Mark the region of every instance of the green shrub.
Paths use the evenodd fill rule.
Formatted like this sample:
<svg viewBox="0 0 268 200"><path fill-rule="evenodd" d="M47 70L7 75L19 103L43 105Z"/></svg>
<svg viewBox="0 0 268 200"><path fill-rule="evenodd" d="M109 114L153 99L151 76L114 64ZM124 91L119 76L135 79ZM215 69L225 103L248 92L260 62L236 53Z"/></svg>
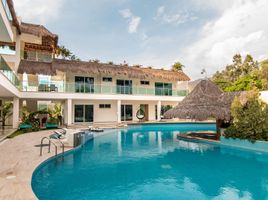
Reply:
<svg viewBox="0 0 268 200"><path fill-rule="evenodd" d="M259 99L259 91L250 91L247 95L246 103L242 104L238 98L235 98L232 105L231 112L233 119L231 126L225 130L225 138L235 138L246 139L252 141L261 140L268 141L268 105Z"/></svg>

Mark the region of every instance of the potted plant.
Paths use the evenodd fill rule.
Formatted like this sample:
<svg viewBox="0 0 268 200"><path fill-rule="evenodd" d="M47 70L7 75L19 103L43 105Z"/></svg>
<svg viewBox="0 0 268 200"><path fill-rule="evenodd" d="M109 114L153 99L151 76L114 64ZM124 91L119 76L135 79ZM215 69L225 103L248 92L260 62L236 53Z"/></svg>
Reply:
<svg viewBox="0 0 268 200"><path fill-rule="evenodd" d="M22 112L21 123L19 125L19 129L32 129L33 127L31 123L30 122L30 117L29 119L30 114L27 110L26 107L24 107L22 108Z"/></svg>
<svg viewBox="0 0 268 200"><path fill-rule="evenodd" d="M59 123L62 112L62 107L60 103L56 103L53 108L54 109L50 109L48 110L49 116L49 118L46 124L46 128L57 128L59 127Z"/></svg>

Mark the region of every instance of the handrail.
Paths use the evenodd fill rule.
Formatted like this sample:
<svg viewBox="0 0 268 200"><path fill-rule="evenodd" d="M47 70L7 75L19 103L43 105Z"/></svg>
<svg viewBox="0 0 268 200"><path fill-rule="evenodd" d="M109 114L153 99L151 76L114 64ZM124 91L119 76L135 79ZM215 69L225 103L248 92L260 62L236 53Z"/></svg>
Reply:
<svg viewBox="0 0 268 200"><path fill-rule="evenodd" d="M21 81L22 91L29 92L46 92L69 93L75 93L104 94L127 95L135 95L158 96L186 96L189 91L182 89L170 88L172 89L166 88L159 88L151 86L141 86L137 85L127 86L122 86L114 84L107 85L102 83L98 84L94 83L95 84L85 84L72 82L58 81L48 81L47 83L43 83L27 81Z"/></svg>
<svg viewBox="0 0 268 200"><path fill-rule="evenodd" d="M40 156L42 156L43 141L46 139L49 141L48 153L50 153L51 142L55 147L55 154L57 157L57 145L47 137L43 137L41 140L40 151Z"/></svg>
<svg viewBox="0 0 268 200"><path fill-rule="evenodd" d="M57 139L61 144L62 149L62 153L63 155L65 151L65 147L63 143L60 139L61 138L57 138Z"/></svg>

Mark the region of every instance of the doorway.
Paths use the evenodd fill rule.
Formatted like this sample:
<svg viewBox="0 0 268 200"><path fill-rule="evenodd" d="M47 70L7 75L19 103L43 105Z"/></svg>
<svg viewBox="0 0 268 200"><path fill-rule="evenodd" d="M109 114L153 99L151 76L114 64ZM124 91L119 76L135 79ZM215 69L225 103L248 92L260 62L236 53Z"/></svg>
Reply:
<svg viewBox="0 0 268 200"><path fill-rule="evenodd" d="M141 111L142 109L144 113L144 117L143 121L149 121L149 105L147 104L141 104L140 107Z"/></svg>
<svg viewBox="0 0 268 200"><path fill-rule="evenodd" d="M94 118L94 109L93 105L75 105L74 114L74 122L93 122Z"/></svg>
<svg viewBox="0 0 268 200"><path fill-rule="evenodd" d="M121 121L132 121L133 119L133 106L131 105L121 105Z"/></svg>

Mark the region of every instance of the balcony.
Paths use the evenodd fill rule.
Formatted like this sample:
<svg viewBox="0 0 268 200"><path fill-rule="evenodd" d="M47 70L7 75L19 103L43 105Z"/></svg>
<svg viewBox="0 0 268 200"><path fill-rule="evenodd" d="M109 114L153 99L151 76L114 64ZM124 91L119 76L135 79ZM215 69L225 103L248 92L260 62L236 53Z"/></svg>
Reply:
<svg viewBox="0 0 268 200"><path fill-rule="evenodd" d="M52 53L39 51L22 51L21 54L21 59L32 61L44 62L48 62L48 63L52 62Z"/></svg>
<svg viewBox="0 0 268 200"><path fill-rule="evenodd" d="M4 73L4 75L12 84L18 88L20 84L20 83L14 71L11 69L3 58L4 57L0 56L0 73L1 71L3 75Z"/></svg>
<svg viewBox="0 0 268 200"><path fill-rule="evenodd" d="M7 0L2 0L2 4L5 11L7 17L10 22L12 20L12 16L7 3Z"/></svg>
<svg viewBox="0 0 268 200"><path fill-rule="evenodd" d="M21 86L21 90L27 92L45 92L68 93L77 93L92 94L96 94L127 95L135 95L156 96L173 96L182 97L187 95L189 93L185 90L175 90L155 88L130 86L107 85L91 84L86 85L77 83L65 83L62 81L52 81L48 83L25 82L22 82Z"/></svg>
<svg viewBox="0 0 268 200"><path fill-rule="evenodd" d="M0 5L0 37L0 41L7 42L12 42L14 41L14 37L12 29L12 16L10 10L8 6L7 0L1 0Z"/></svg>

